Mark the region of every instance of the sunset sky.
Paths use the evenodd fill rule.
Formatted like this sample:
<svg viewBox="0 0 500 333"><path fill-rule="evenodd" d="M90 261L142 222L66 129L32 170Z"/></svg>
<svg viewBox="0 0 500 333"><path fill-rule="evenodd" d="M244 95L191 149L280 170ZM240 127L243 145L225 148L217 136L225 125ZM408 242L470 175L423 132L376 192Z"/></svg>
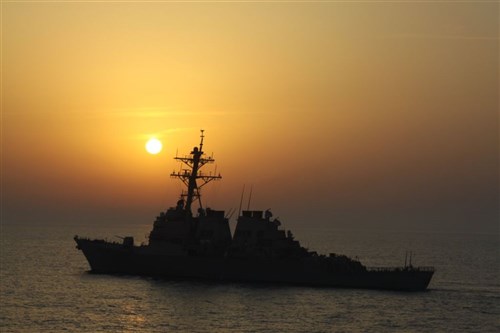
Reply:
<svg viewBox="0 0 500 333"><path fill-rule="evenodd" d="M251 209L269 209L290 227L481 232L499 232L499 3L494 1L447 2L389 1L279 2L149 2L1 2L2 110L2 223L143 223L150 224L158 212L175 204L182 187L168 175L180 166L173 160L176 151L183 155L199 143L199 129L205 129L205 151L215 157L223 181L206 186L204 202L216 209L237 209L243 185L253 186ZM153 135L163 142L163 151L157 155L148 154L143 146Z"/></svg>

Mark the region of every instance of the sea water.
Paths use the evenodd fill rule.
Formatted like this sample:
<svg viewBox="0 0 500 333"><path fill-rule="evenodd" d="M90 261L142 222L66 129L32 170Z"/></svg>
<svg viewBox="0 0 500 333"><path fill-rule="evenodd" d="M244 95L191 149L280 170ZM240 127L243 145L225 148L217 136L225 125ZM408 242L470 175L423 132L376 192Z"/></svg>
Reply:
<svg viewBox="0 0 500 333"><path fill-rule="evenodd" d="M379 232L311 228L294 230L295 236L307 247L320 253L337 253L357 257L368 266L404 265L405 251L412 250L413 265L432 265L437 269L427 292L416 293L366 290L302 287L259 284L188 282L129 276L98 275L89 273L89 267L81 251L76 250L73 235L114 238L114 235L133 235L138 243L145 238L150 225L120 226L36 226L3 224L1 229L0 304L0 332L289 332L500 332L500 325L499 236L494 234Z"/></svg>

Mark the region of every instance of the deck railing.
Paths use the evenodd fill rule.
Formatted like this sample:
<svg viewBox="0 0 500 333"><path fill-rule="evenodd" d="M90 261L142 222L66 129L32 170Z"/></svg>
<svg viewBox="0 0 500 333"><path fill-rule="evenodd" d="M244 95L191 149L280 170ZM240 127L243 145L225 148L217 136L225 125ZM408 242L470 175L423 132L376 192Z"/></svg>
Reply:
<svg viewBox="0 0 500 333"><path fill-rule="evenodd" d="M369 271L405 271L409 270L416 271L435 271L434 267L430 266L422 266L412 267L408 266L406 267L367 267L368 272Z"/></svg>

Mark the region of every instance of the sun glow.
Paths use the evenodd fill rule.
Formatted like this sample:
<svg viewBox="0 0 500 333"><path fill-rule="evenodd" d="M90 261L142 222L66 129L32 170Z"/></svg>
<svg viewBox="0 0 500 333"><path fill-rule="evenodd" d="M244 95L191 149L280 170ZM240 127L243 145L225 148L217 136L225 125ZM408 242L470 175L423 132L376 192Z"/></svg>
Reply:
<svg viewBox="0 0 500 333"><path fill-rule="evenodd" d="M162 149L162 142L155 138L150 138L152 139L148 140L145 146L147 152L151 154L158 154Z"/></svg>

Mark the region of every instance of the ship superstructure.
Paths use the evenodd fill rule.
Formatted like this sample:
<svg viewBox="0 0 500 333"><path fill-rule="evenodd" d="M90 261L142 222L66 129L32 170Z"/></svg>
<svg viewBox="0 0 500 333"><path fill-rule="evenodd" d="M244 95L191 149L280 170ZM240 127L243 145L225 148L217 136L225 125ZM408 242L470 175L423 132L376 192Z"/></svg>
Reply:
<svg viewBox="0 0 500 333"><path fill-rule="evenodd" d="M187 191L181 193L181 197L177 202L176 206L170 208L165 212L161 212L154 222L153 229L149 236L149 244L152 248L160 250L164 253L169 253L169 249L179 254L203 255L204 256L223 255L226 251L231 242L231 234L228 221L224 211L204 208L201 199L200 189L209 182L223 178L218 174L204 174L201 170L202 166L216 162L213 158L204 156L203 147L204 134L202 130L199 147L194 147L189 156L174 158L181 162L183 167L180 171L171 172L171 177L179 179L185 184ZM195 200L198 204L197 214L193 216L192 207Z"/></svg>
<svg viewBox="0 0 500 333"><path fill-rule="evenodd" d="M401 267L369 269L356 260L343 255L320 255L301 246L291 232L281 229L281 221L274 219L270 210L244 210L238 218L233 237L231 234L229 221L223 210L210 209L202 204L200 189L208 183L222 178L220 174L204 173L200 170L206 165L214 163L213 157L206 156L203 150L204 134L202 129L200 144L191 151L189 155L175 158L182 166L180 170L171 173L171 177L180 179L186 187L176 204L158 215L149 236L149 244L135 247L133 237L124 237L122 243L95 240L74 236L78 249L82 250L90 265L92 273L112 273L157 276L168 278L197 279L207 279L219 281L237 281L282 283L323 286L399 290L426 290L435 270L431 267L414 267L410 265ZM192 212L194 203L197 203L196 215Z"/></svg>

